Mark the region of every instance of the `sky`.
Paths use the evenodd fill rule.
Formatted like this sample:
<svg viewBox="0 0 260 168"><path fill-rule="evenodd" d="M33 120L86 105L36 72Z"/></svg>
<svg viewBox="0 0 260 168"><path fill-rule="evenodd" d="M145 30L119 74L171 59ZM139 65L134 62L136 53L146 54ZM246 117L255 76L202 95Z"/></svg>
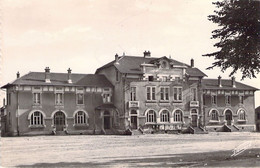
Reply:
<svg viewBox="0 0 260 168"><path fill-rule="evenodd" d="M18 71L23 75L31 71L44 72L45 67L49 66L52 72L62 72L67 73L67 69L71 68L73 73L84 73L89 74L94 73L97 68L113 60L116 53L120 56L124 53L127 55L142 56L145 50L150 50L153 57L167 56L182 62L189 64L192 57L195 61L195 67L197 67L207 74L209 78L216 78L220 75L223 79L228 79L230 70L222 73L218 67L211 70L205 70L214 62L214 58L204 57L202 55L218 50L212 46L216 41L211 39L211 33L214 29L218 28L217 25L207 20L207 16L214 13L215 7L210 0L131 0L111 0L107 1L97 0L46 0L42 1L36 0L0 0L1 18L1 33L0 84L1 86L14 80ZM260 74L254 79L246 79L241 82L260 89ZM260 106L260 91L256 91L255 106ZM238 81L242 78L239 71L235 76ZM1 91L0 107L2 105L2 100L5 94Z"/></svg>

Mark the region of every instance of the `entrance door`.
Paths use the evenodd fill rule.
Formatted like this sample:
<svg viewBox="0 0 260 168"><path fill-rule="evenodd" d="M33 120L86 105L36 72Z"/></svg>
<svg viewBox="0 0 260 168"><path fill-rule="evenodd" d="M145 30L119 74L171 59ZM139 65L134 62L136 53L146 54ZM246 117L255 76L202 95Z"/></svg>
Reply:
<svg viewBox="0 0 260 168"><path fill-rule="evenodd" d="M110 121L110 115L109 111L105 111L104 114L104 129L110 129L110 124L111 126Z"/></svg>
<svg viewBox="0 0 260 168"><path fill-rule="evenodd" d="M225 118L227 122L227 125L231 125L232 117L232 112L229 110L228 109L225 113Z"/></svg>
<svg viewBox="0 0 260 168"><path fill-rule="evenodd" d="M193 127L197 127L197 115L193 115L191 116L192 118L192 125Z"/></svg>
<svg viewBox="0 0 260 168"><path fill-rule="evenodd" d="M137 129L137 116L131 116L131 128L133 129Z"/></svg>
<svg viewBox="0 0 260 168"><path fill-rule="evenodd" d="M63 131L63 129L65 125L65 114L63 112L59 111L55 113L54 118L54 124L56 128L56 131Z"/></svg>
<svg viewBox="0 0 260 168"><path fill-rule="evenodd" d="M137 111L135 110L131 110L130 115L131 116L130 119L130 125L132 129L137 129Z"/></svg>

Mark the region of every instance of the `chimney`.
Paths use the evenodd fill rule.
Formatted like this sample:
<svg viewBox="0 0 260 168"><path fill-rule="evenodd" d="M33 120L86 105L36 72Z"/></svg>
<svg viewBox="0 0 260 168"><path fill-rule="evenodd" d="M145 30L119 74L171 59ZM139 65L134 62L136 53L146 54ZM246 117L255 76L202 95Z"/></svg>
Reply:
<svg viewBox="0 0 260 168"><path fill-rule="evenodd" d="M46 67L45 70L45 82L47 83L51 83L50 78L50 71L49 67Z"/></svg>
<svg viewBox="0 0 260 168"><path fill-rule="evenodd" d="M148 57L152 56L151 55L151 52L150 51L146 51L143 53L145 58Z"/></svg>
<svg viewBox="0 0 260 168"><path fill-rule="evenodd" d="M220 77L219 75L218 80L218 86L221 87L222 87L221 75Z"/></svg>
<svg viewBox="0 0 260 168"><path fill-rule="evenodd" d="M20 76L19 70L16 75L17 75L17 79L21 77Z"/></svg>
<svg viewBox="0 0 260 168"><path fill-rule="evenodd" d="M235 76L234 78L234 76L231 78L232 82L232 87L235 88L236 88Z"/></svg>
<svg viewBox="0 0 260 168"><path fill-rule="evenodd" d="M117 53L115 56L115 61L118 62L118 58L119 58Z"/></svg>
<svg viewBox="0 0 260 168"><path fill-rule="evenodd" d="M71 71L70 67L67 71L68 71L68 83L72 83L71 74L72 69Z"/></svg>
<svg viewBox="0 0 260 168"><path fill-rule="evenodd" d="M190 65L193 69L194 65L194 59L192 58L190 62Z"/></svg>

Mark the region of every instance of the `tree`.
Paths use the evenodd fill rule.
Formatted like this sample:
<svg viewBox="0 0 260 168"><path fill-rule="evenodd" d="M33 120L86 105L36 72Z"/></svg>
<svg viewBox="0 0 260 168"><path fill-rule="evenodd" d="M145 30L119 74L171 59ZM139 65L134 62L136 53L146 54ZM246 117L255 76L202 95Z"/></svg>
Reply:
<svg viewBox="0 0 260 168"><path fill-rule="evenodd" d="M217 24L221 28L212 31L212 35L211 39L216 39L220 41L216 43L215 42L214 46L221 50L212 53L203 55L203 56L214 57L215 61L211 66L206 69L212 69L215 67L220 67L222 72L231 67L232 71L229 75L230 77L239 70L242 72L242 79L247 78L256 77L255 75L260 72L260 36L259 38L260 30L260 0L225 0L212 3L220 10L215 10L215 15L209 15L207 19Z"/></svg>

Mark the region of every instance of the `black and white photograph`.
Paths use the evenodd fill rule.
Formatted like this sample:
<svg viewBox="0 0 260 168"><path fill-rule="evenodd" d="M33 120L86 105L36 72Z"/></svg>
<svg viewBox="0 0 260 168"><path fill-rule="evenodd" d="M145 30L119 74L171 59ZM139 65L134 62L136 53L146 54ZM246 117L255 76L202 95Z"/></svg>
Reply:
<svg viewBox="0 0 260 168"><path fill-rule="evenodd" d="M0 0L0 134L0 167L6 168L11 167L46 167L91 167L95 168L164 167L260 167L260 0L108 0Z"/></svg>

